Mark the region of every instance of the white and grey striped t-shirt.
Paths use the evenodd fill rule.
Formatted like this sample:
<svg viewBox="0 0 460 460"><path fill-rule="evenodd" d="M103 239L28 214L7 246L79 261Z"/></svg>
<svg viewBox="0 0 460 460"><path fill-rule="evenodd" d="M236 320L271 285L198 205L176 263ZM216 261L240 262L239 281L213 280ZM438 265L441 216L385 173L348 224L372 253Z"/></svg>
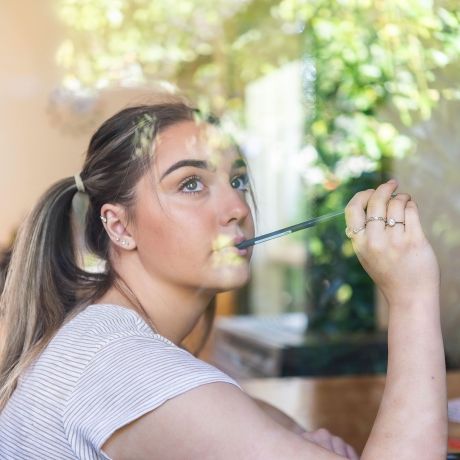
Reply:
<svg viewBox="0 0 460 460"><path fill-rule="evenodd" d="M215 382L225 382L237 385L230 377L175 345L167 339L153 332L143 319L132 310L113 305L92 305L63 326L34 364L21 377L17 387L0 416L0 460L13 460L107 459L100 447L116 430L158 407L168 400L200 385Z"/></svg>

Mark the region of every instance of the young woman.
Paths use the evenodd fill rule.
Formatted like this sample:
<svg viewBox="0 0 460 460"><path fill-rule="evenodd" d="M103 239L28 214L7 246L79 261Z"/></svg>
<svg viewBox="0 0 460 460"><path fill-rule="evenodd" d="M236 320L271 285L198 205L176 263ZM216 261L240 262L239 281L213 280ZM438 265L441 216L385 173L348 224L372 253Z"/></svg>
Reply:
<svg viewBox="0 0 460 460"><path fill-rule="evenodd" d="M212 317L212 301L217 292L239 287L248 281L251 250L239 250L234 246L255 233L247 196L249 191L246 164L239 152L214 125L201 120L196 111L177 99L162 103L125 109L105 122L93 136L81 174L58 182L44 194L19 233L1 302L2 314L0 377L0 459L23 459L315 459L354 458L354 453L336 439L291 431L266 414L229 377L179 347L202 317ZM381 407L362 459L442 459L446 451L446 402L443 346L440 329L438 295L438 267L432 250L421 230L416 206L407 194L392 195L398 185L393 180L376 189L358 193L346 208L347 232L364 267L381 289L390 306L388 378ZM74 242L72 200L85 195L89 203L84 226L87 250L105 262L104 270L83 270Z"/></svg>

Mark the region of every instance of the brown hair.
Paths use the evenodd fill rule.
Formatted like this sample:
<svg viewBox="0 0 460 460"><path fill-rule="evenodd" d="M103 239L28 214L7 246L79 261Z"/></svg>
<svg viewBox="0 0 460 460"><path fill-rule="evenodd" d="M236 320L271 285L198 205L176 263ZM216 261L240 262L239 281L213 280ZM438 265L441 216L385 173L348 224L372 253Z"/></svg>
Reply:
<svg viewBox="0 0 460 460"><path fill-rule="evenodd" d="M1 319L0 382L0 409L5 405L15 388L19 376L44 348L52 337L68 317L102 296L118 280L108 258L109 238L101 223L100 210L104 203L117 203L125 206L128 212L133 203L135 186L150 165L155 138L159 132L179 122L195 120L198 112L181 99L175 97L169 101L127 108L105 121L92 137L80 176L88 198L85 227L85 245L91 253L106 261L104 271L92 272L80 267L74 241L74 229L72 225L72 203L78 187L73 176L57 182L46 191L19 230L0 302ZM209 333L214 311L213 301L204 316L208 318L205 335Z"/></svg>

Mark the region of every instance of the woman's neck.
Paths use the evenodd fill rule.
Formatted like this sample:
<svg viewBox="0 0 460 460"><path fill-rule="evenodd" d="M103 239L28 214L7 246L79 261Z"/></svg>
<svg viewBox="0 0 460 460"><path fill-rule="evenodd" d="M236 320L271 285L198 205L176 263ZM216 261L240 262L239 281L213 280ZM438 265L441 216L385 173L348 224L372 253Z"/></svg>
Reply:
<svg viewBox="0 0 460 460"><path fill-rule="evenodd" d="M179 345L193 329L214 297L216 293L201 289L182 288L170 285L157 279L146 279L146 272L133 276L117 267L118 278L109 290L99 299L97 303L111 303L129 308L139 313L154 330L174 343Z"/></svg>

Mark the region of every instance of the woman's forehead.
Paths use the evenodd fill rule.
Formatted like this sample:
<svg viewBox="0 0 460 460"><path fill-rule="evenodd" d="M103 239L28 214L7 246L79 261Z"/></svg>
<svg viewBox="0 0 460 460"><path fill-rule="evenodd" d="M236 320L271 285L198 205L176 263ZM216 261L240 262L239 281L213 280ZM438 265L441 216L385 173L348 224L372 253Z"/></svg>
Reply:
<svg viewBox="0 0 460 460"><path fill-rule="evenodd" d="M236 146L228 135L221 129L215 126L203 122L185 121L169 127L160 133L155 142L155 162L160 169L176 161L183 159L197 159L215 162L219 162L225 159L233 160L240 155Z"/></svg>

